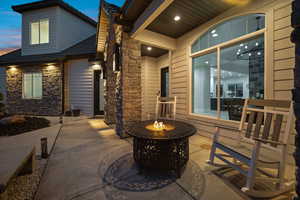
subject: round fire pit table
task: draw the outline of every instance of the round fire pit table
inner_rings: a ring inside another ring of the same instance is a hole
[[[128,134],[133,137],[133,151],[134,159],[142,172],[145,169],[157,169],[161,170],[174,171],[178,177],[180,177],[184,169],[189,158],[189,137],[196,133],[196,129],[194,126],[184,122],[172,120],[162,120],[165,126],[162,130],[155,129],[153,125],[154,121],[145,121],[137,122],[129,128]]]

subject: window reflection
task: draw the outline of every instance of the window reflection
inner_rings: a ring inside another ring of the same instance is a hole
[[[261,36],[258,38],[243,42],[227,48],[221,49],[221,83],[224,88],[224,94],[221,98],[221,119],[229,119],[233,120],[230,112],[228,112],[228,107],[232,106],[236,106],[239,104],[237,99],[241,99],[241,101],[247,98],[264,99],[264,36]]]
[[[217,53],[211,53],[193,59],[193,74],[192,78],[193,84],[193,94],[192,103],[193,107],[192,109],[193,113],[199,114],[203,114],[213,116],[217,116],[217,109],[210,105],[215,105],[215,100],[217,97],[216,87],[217,81]]]
[[[242,36],[251,33],[255,32],[264,28],[265,28],[265,16],[262,14],[252,14],[250,15],[242,16],[234,18],[218,25],[214,27],[207,32],[198,39],[192,46],[192,53],[203,50],[216,45]]]

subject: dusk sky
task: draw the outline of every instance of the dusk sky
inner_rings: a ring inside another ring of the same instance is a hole
[[[0,0],[0,49],[12,48],[16,48],[20,47],[21,43],[21,14],[14,12],[11,8],[12,5],[16,5],[33,2],[38,0]],[[100,0],[63,0],[67,3],[97,21],[98,9]],[[106,0],[107,2],[112,3],[121,7],[125,0]]]

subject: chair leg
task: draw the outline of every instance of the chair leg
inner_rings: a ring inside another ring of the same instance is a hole
[[[246,187],[243,187],[242,190],[243,192],[247,192],[248,191],[253,190],[253,188],[255,180],[256,168],[255,163],[251,164],[249,169],[248,171],[247,178]]]
[[[207,159],[207,163],[212,164],[214,164],[215,153],[216,151],[216,146],[214,142],[213,143],[213,144],[211,148],[209,159],[208,161]]]
[[[246,187],[244,187],[241,189],[244,193],[245,192],[253,190],[253,188],[256,176],[256,170],[257,166],[256,165],[261,146],[261,143],[257,142],[255,142],[254,150],[253,150],[251,158],[251,163],[250,163],[247,175],[247,178]]]

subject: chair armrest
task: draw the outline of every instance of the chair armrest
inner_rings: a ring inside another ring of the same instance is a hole
[[[222,129],[223,129],[231,131],[240,132],[240,130],[238,128],[234,127],[225,126],[217,124],[215,124],[216,127]]]
[[[253,140],[260,142],[267,143],[275,145],[286,145],[283,143],[270,140],[263,139],[259,138],[253,137]]]

